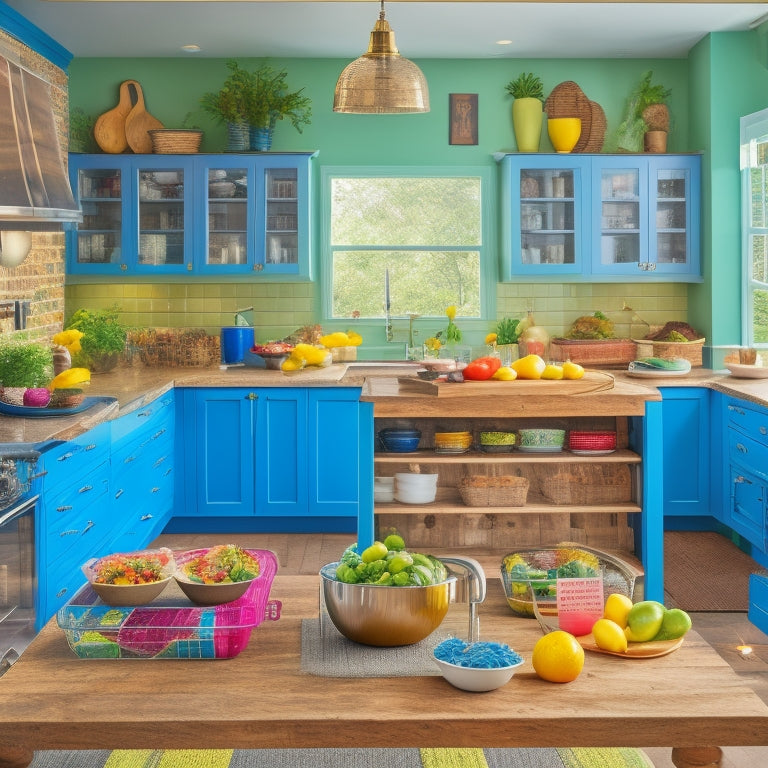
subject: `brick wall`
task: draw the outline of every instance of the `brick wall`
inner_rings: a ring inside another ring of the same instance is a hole
[[[64,316],[65,242],[63,232],[33,233],[31,253],[22,264],[12,269],[0,268],[0,299],[14,300],[19,299],[30,301],[30,313],[27,323],[27,329],[32,336],[47,337],[61,329]],[[51,97],[61,148],[68,147],[68,78],[66,73],[44,58],[0,30],[0,52],[17,61],[24,67],[51,84]],[[13,318],[0,318],[0,332],[13,333]]]

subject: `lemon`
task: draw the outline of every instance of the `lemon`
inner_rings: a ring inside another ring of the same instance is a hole
[[[513,362],[511,365],[512,369],[517,373],[518,378],[523,379],[540,379],[546,367],[545,361],[539,356],[534,354],[530,354]]]
[[[610,620],[622,628],[622,631],[627,625],[627,617],[633,606],[632,600],[628,597],[619,593],[614,593],[609,595],[605,602],[603,618]]]
[[[592,626],[592,634],[596,644],[600,648],[604,650],[616,653],[623,653],[627,651],[628,645],[628,641],[623,628],[613,621],[605,618],[601,618]]]
[[[490,345],[496,342],[497,340],[497,334],[493,332],[486,334],[485,340],[485,344]]]
[[[532,657],[532,664],[537,675],[544,680],[561,683],[571,682],[577,678],[583,669],[585,655],[582,647],[572,634],[558,630],[547,634],[540,638],[534,647]]]
[[[584,376],[585,372],[584,368],[580,365],[569,361],[563,362],[563,378],[571,380],[580,379]]]
[[[554,364],[547,364],[541,375],[541,379],[554,380],[559,380],[564,378],[564,372],[562,366]]]
[[[516,379],[518,375],[515,370],[508,366],[502,366],[493,374],[492,379],[496,380],[507,381],[511,381]]]

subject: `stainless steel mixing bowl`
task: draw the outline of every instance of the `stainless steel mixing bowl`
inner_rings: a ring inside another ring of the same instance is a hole
[[[325,565],[320,571],[322,598],[329,617],[338,630],[350,640],[371,646],[388,647],[408,645],[421,641],[437,629],[445,617],[451,602],[464,597],[463,581],[453,573],[442,583],[425,586],[383,586],[344,583],[337,580],[335,574],[338,562]],[[485,578],[482,570],[475,560],[461,558],[439,558],[445,563],[449,562],[466,568],[468,573],[470,610],[485,598]]]

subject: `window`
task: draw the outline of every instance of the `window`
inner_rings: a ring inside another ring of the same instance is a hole
[[[768,109],[741,119],[742,226],[742,245],[744,272],[744,288],[742,300],[743,324],[743,343],[749,346],[768,344]]]
[[[444,316],[446,307],[456,304],[459,317],[482,318],[488,290],[482,286],[482,265],[486,259],[489,207],[485,198],[489,173],[484,168],[443,174],[408,168],[407,173],[397,169],[326,169],[324,182],[327,230],[324,245],[326,273],[331,290],[326,300],[326,315],[330,318],[357,317],[384,318],[388,284],[391,316]]]

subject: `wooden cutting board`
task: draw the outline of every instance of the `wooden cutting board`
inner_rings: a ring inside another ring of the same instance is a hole
[[[156,118],[147,112],[142,89],[138,81],[130,80],[125,82],[135,93],[135,102],[125,119],[125,135],[127,144],[136,154],[151,154],[154,148],[149,130],[163,129],[164,125]]]
[[[106,153],[115,154],[124,152],[128,147],[125,131],[125,121],[132,108],[131,94],[128,86],[129,80],[120,84],[119,95],[119,101],[117,106],[102,114],[96,121],[94,128],[94,137],[101,150]]]
[[[512,381],[468,381],[456,383],[443,380],[427,381],[414,377],[398,377],[399,390],[405,393],[409,392],[440,397],[474,397],[486,395],[560,395],[564,394],[573,395],[612,389],[614,385],[614,378],[611,374],[600,371],[587,371],[582,379],[574,380],[529,380],[519,379]]]

